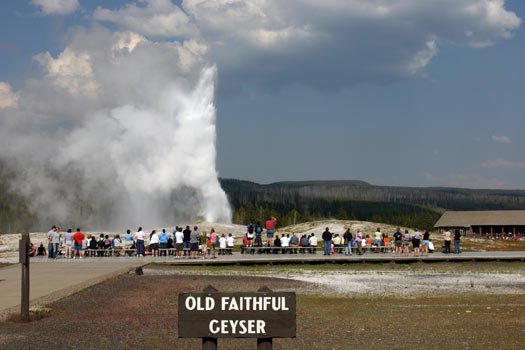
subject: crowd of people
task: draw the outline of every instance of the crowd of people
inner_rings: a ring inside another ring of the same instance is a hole
[[[72,229],[61,232],[59,227],[53,226],[47,235],[48,243],[47,252],[42,242],[38,248],[31,244],[30,255],[47,255],[49,259],[56,259],[62,252],[65,258],[80,259],[86,256],[101,256],[110,251],[119,255],[134,255],[141,257],[146,255],[157,256],[172,255],[176,258],[186,257],[190,258],[205,257],[215,258],[218,254],[231,254],[235,247],[235,239],[232,234],[219,234],[213,228],[208,232],[199,230],[197,226],[176,227],[173,232],[167,232],[165,228],[159,231],[153,230],[148,234],[140,226],[133,234],[129,228],[123,235],[93,234],[85,235],[78,227],[74,233]],[[378,227],[373,234],[365,234],[361,229],[353,234],[349,228],[343,233],[332,233],[327,226],[320,238],[323,252],[326,256],[338,253],[350,256],[354,254],[361,255],[366,251],[379,253],[393,252],[395,256],[409,256],[410,252],[415,256],[425,256],[433,252],[435,248],[428,230],[421,232],[417,229],[412,232],[398,229],[390,235],[384,232]],[[276,217],[271,217],[263,225],[259,222],[246,225],[246,232],[242,238],[241,252],[278,253],[315,253],[318,247],[319,240],[315,233],[296,235],[295,233],[278,235],[275,230],[277,221]],[[461,233],[457,230],[453,233],[446,231],[442,234],[444,243],[441,250],[447,254],[451,253],[451,243],[454,242],[454,253],[461,253],[460,245]]]

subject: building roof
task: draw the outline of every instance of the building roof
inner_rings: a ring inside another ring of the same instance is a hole
[[[446,211],[433,227],[439,228],[452,227],[463,227],[467,228],[473,226],[525,226],[525,210],[501,210],[497,211]]]

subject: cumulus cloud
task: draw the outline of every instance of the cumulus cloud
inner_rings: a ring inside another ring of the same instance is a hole
[[[13,107],[17,107],[18,103],[18,98],[17,94],[13,92],[10,84],[5,82],[0,81],[0,109]]]
[[[506,136],[493,136],[491,137],[494,142],[502,143],[506,143],[507,144],[512,143],[512,139],[510,137]]]
[[[80,7],[78,0],[32,0],[32,5],[39,7],[42,14],[47,15],[67,15],[73,13],[79,9]]]
[[[114,11],[98,7],[93,14],[93,18],[97,20],[117,23],[121,28],[150,36],[177,37],[186,37],[195,33],[195,29],[186,14],[178,7],[172,4],[170,0],[151,0],[137,4],[127,4],[121,9]]]
[[[97,93],[98,86],[95,80],[91,63],[91,58],[88,52],[81,52],[77,53],[67,47],[56,59],[52,58],[49,52],[42,53],[34,56],[34,59],[42,65],[47,72],[47,76],[52,82],[56,86],[64,89],[73,95],[79,95],[83,94],[92,95]]]
[[[214,1],[196,0],[183,0],[180,7],[167,0],[144,1],[144,6],[130,5],[114,10],[99,8],[95,13],[95,20],[114,22],[122,28],[147,36],[153,35],[196,40],[206,47],[206,57],[218,65],[221,76],[221,86],[236,88],[244,82],[270,88],[299,83],[324,89],[335,89],[350,86],[365,81],[380,82],[424,76],[425,68],[437,54],[441,41],[474,47],[488,46],[503,38],[509,38],[514,30],[520,26],[522,20],[515,14],[505,9],[504,0],[451,0],[431,1],[409,0],[332,0],[328,1],[306,0],[218,0]]]
[[[504,159],[496,159],[494,160],[490,160],[484,161],[481,165],[481,167],[488,168],[496,168],[515,169],[525,169],[525,162],[521,162],[508,160]]]

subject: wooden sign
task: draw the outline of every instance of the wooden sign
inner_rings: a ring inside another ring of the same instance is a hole
[[[292,292],[273,293],[254,292],[250,293],[189,293],[179,294],[178,331],[178,338],[287,338],[296,336],[296,294]]]

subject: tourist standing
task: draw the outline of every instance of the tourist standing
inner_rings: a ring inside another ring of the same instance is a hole
[[[402,240],[403,236],[398,227],[396,231],[393,235],[394,239],[395,252],[395,256],[399,256],[402,252]]]
[[[168,244],[169,236],[165,229],[162,229],[162,231],[159,235],[159,244],[160,250],[161,250],[159,255],[162,255],[167,256],[167,251],[166,251]]]
[[[404,256],[408,256],[409,254],[409,249],[411,238],[409,231],[406,229],[404,234],[402,243],[403,245],[403,254]]]
[[[344,234],[343,237],[346,242],[347,245],[346,250],[346,254],[347,256],[351,256],[352,254],[352,248],[354,240],[353,241],[353,236],[349,228],[348,228]]]
[[[357,253],[358,255],[362,255],[363,253],[362,247],[363,237],[363,232],[362,234],[361,230],[358,230],[356,235],[356,239]]]
[[[267,244],[269,246],[271,246],[272,240],[274,236],[275,232],[275,228],[277,220],[275,217],[271,217],[271,218],[267,220],[265,224],[266,228]]]
[[[159,237],[156,231],[157,230],[153,230],[150,235],[149,248],[150,246],[151,251],[153,256],[158,256],[159,250]]]
[[[66,251],[65,252],[65,257],[68,258],[73,258],[73,241],[72,237],[73,237],[72,229],[68,229],[66,233],[64,238],[65,242]]]
[[[213,227],[210,232],[210,237],[209,235],[210,241],[210,254],[212,259],[215,259],[216,257],[216,251],[218,240],[218,236]]]
[[[184,252],[184,256],[189,255],[190,247],[191,231],[189,226],[186,226],[185,230],[183,232],[183,238]]]
[[[52,226],[51,230],[47,232],[48,246],[48,258],[50,259],[54,259],[55,257],[55,251],[54,238],[56,234],[56,226]]]
[[[422,248],[423,248],[422,252],[424,256],[426,254],[428,257],[429,251],[429,246],[430,234],[428,230],[425,230],[425,231],[423,234]]]
[[[420,253],[420,249],[421,235],[417,228],[413,235],[412,242],[414,251],[413,252],[414,256],[415,256],[419,257]]]
[[[455,254],[459,254],[461,253],[460,246],[461,234],[459,230],[460,229],[456,229],[454,233],[454,252]]]
[[[260,222],[258,220],[255,226],[255,246],[257,247],[261,247],[262,245],[262,238],[263,228]]]
[[[137,255],[138,257],[142,257],[144,252],[144,246],[145,234],[142,229],[140,226],[135,234],[136,247],[137,251]]]
[[[190,258],[196,258],[197,252],[198,252],[199,238],[200,233],[197,226],[194,226],[193,230],[190,233]]]
[[[323,232],[322,236],[324,247],[324,255],[330,255],[330,251],[332,242],[332,233],[330,232],[328,227],[327,226],[324,232]]]
[[[184,235],[182,231],[182,227],[177,227],[174,233],[175,237],[175,241],[176,257],[179,258],[183,255],[182,254],[184,247]]]
[[[446,254],[450,254],[451,250],[451,234],[449,230],[447,230],[443,233],[445,249],[444,253]]]
[[[77,228],[76,232],[72,237],[73,242],[74,240],[74,258],[78,257],[80,259],[82,258],[83,240],[84,242],[85,236],[80,230],[80,228]]]

